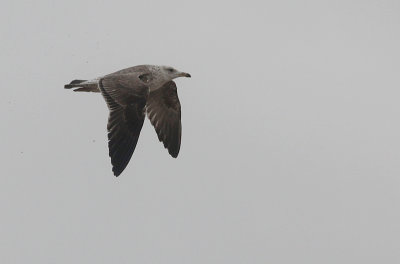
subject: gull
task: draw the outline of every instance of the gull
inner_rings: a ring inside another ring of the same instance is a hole
[[[136,147],[146,114],[151,123],[154,127],[159,139],[172,157],[177,158],[180,149],[182,128],[181,123],[181,107],[177,92],[177,88],[173,79],[180,77],[192,77],[187,73],[179,71],[169,66],[145,65],[138,65],[90,80],[74,80],[64,86],[67,89],[72,89],[76,92],[92,92],[101,93],[110,111],[107,125],[109,154],[111,159],[112,169],[115,176],[119,176],[127,166]]]

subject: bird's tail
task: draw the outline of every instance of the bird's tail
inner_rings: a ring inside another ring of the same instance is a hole
[[[75,80],[71,81],[68,85],[67,83],[64,87],[65,89],[69,89],[77,87],[79,87],[82,85],[78,85],[85,82],[88,80]]]
[[[74,80],[64,86],[65,89],[71,89],[73,88],[76,93],[78,91],[83,92],[100,92],[98,88],[96,83],[90,82],[89,82],[86,80]]]

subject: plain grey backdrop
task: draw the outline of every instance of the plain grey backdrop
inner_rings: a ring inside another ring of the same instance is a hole
[[[5,1],[1,8],[0,75],[1,159],[0,184],[0,263],[359,263],[400,263],[400,79],[400,2],[395,0],[362,1],[101,1]],[[108,109],[100,94],[77,93],[63,89],[63,85],[76,78],[92,78],[137,64],[155,64],[170,65],[192,74],[192,78],[176,80],[182,107],[183,136],[179,159],[172,159],[159,141],[152,126],[146,121],[137,147],[129,166],[119,178],[113,177],[108,154],[106,128]]]

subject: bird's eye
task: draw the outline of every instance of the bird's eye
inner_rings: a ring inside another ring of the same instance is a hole
[[[174,69],[170,68],[168,68],[167,71],[171,73],[174,72]]]

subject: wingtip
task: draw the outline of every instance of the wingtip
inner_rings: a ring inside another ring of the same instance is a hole
[[[113,173],[115,177],[121,176],[119,175],[123,172],[122,171],[118,171],[113,169]]]
[[[169,152],[169,153],[173,158],[177,158],[179,153],[180,152],[171,152],[173,151]]]

